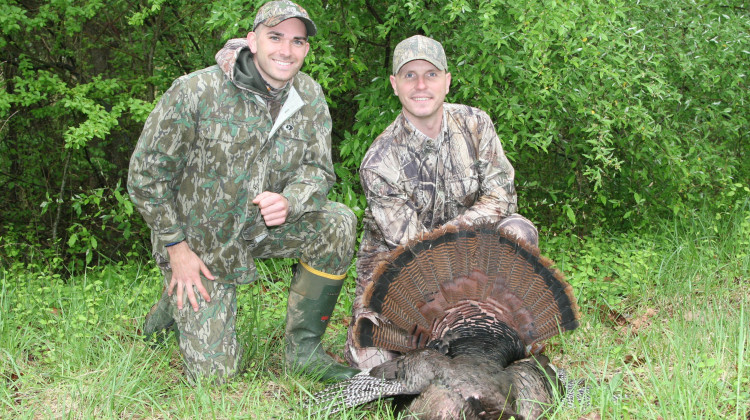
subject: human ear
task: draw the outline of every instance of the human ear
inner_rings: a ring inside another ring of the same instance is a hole
[[[248,45],[252,53],[255,54],[257,53],[257,33],[250,31],[247,36]]]

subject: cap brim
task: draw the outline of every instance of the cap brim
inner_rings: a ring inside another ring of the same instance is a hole
[[[394,75],[398,73],[404,65],[412,61],[419,60],[423,60],[428,62],[435,66],[439,70],[443,71],[447,71],[447,68],[440,63],[433,59],[429,57],[425,56],[418,56],[411,58],[411,57],[407,60],[399,64],[398,68],[395,70]]]
[[[263,24],[269,27],[274,27],[284,21],[289,19],[296,18],[302,21],[306,28],[307,37],[311,37],[317,34],[317,28],[315,24],[309,19],[305,17],[301,16],[277,16],[258,23],[254,25],[253,31],[255,31],[259,25]]]

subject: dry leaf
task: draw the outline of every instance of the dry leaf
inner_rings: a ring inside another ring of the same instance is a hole
[[[644,364],[646,360],[643,357],[637,358],[632,355],[626,355],[624,358],[624,363],[626,364],[630,364],[635,367],[636,367],[640,366]]]
[[[647,327],[651,325],[650,319],[658,313],[658,311],[652,308],[648,308],[645,314],[631,322],[631,327],[630,334],[636,335],[641,328]]]
[[[627,318],[623,315],[617,311],[604,305],[599,305],[599,311],[601,315],[603,315],[604,319],[609,321],[617,326],[623,326],[627,324]]]

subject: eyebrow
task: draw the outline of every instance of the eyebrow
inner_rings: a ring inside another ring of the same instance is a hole
[[[442,70],[437,69],[436,67],[432,67],[431,69],[425,70],[421,73],[425,74],[434,72],[435,73],[440,73]],[[403,69],[403,74],[416,73],[420,73],[419,71],[415,70],[414,69],[410,70]],[[402,73],[401,69],[397,74]]]
[[[273,30],[269,30],[267,34],[268,35],[274,35],[279,37],[284,38],[285,34],[278,31]],[[308,39],[308,37],[304,36],[298,36],[293,38],[293,39],[298,40],[302,40],[307,41]]]

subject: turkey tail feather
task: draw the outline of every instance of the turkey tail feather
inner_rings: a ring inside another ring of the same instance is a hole
[[[450,226],[437,229],[395,249],[375,270],[372,283],[368,286],[363,297],[365,306],[377,315],[378,323],[362,317],[355,326],[355,338],[362,347],[372,346],[402,352],[424,347],[430,342],[449,341],[456,333],[451,323],[460,322],[463,338],[467,337],[474,325],[478,334],[502,324],[516,331],[525,346],[577,327],[580,316],[571,286],[563,280],[562,274],[552,267],[552,262],[539,254],[538,250],[505,233],[494,223],[482,223],[472,226]]]

